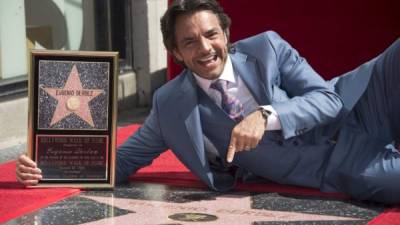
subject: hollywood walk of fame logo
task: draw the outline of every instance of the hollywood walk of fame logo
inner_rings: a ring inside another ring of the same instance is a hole
[[[119,216],[106,218],[88,223],[92,225],[103,224],[123,224],[129,221],[134,221],[136,225],[143,224],[149,225],[162,224],[175,224],[178,220],[181,225],[198,224],[219,224],[242,225],[252,224],[256,221],[269,222],[297,222],[301,221],[314,222],[330,221],[354,223],[363,219],[349,216],[337,216],[309,213],[284,211],[261,209],[255,209],[251,207],[252,202],[251,197],[247,194],[226,194],[215,197],[215,199],[209,199],[183,203],[173,203],[153,200],[153,201],[135,199],[119,198],[112,198],[100,196],[82,196],[104,204],[110,204],[120,209],[127,210],[133,212]],[[215,219],[206,223],[205,218]]]
[[[44,87],[42,84],[41,89],[44,91],[57,101],[57,105],[52,117],[50,124],[50,127],[56,124],[68,116],[74,114],[84,121],[92,127],[96,126],[95,125],[92,117],[91,110],[88,103],[98,96],[104,93],[104,90],[100,89],[86,89],[82,87],[82,84],[76,65],[74,65],[63,88]]]
[[[218,217],[213,215],[201,213],[178,213],[174,214],[167,217],[173,220],[187,222],[206,222],[213,221],[218,219]]]

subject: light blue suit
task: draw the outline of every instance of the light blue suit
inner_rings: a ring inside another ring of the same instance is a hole
[[[358,199],[369,199],[386,202],[400,202],[400,181],[386,186],[387,180],[400,176],[400,162],[396,155],[383,147],[395,138],[389,124],[388,132],[369,133],[365,128],[370,121],[361,122],[358,112],[369,106],[361,105],[363,93],[375,92],[375,88],[368,88],[378,58],[345,75],[328,82],[324,81],[292,47],[274,32],[269,31],[235,43],[230,52],[234,70],[243,80],[259,105],[272,105],[279,115],[282,130],[266,132],[258,147],[252,151],[236,154],[233,163],[259,176],[281,183],[319,188],[323,191],[339,191],[347,193]],[[236,125],[232,119],[224,118],[213,121],[212,110],[215,105],[206,105],[199,109],[199,90],[190,70],[185,70],[177,77],[163,86],[154,94],[152,111],[140,130],[127,140],[117,151],[117,181],[122,181],[139,168],[150,164],[152,160],[167,149],[171,149],[180,161],[211,188],[218,190],[214,183],[214,179],[205,155],[203,135],[205,127],[204,123],[220,123],[220,132],[219,154],[225,158],[231,130]],[[377,172],[386,174],[389,170],[390,176],[378,175],[385,177],[385,182],[365,179],[353,178]],[[377,155],[378,151],[390,154],[391,165],[387,167]],[[376,160],[379,165],[371,169],[366,162],[361,160]],[[387,192],[395,188],[397,193],[389,198]],[[396,46],[391,48],[399,53],[399,41]],[[367,140],[371,142],[366,151],[364,143]],[[337,143],[331,139],[338,137]],[[394,70],[400,71],[398,67]]]

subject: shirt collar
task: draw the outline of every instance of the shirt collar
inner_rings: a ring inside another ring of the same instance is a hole
[[[224,69],[220,77],[214,80],[209,80],[201,77],[195,73],[193,71],[193,74],[196,80],[198,85],[204,90],[208,90],[211,83],[218,79],[220,79],[228,81],[232,83],[236,83],[236,80],[234,74],[232,62],[229,55],[227,57],[226,65],[225,63]]]

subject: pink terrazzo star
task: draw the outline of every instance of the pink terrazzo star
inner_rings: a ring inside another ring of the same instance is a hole
[[[133,224],[142,225],[167,224],[176,223],[188,225],[202,224],[219,225],[225,224],[234,225],[249,225],[256,221],[348,221],[356,221],[361,219],[350,217],[345,217],[322,215],[307,213],[276,211],[251,208],[251,197],[246,194],[232,194],[230,195],[222,195],[213,200],[204,200],[185,203],[171,203],[156,201],[105,197],[91,196],[82,196],[96,201],[134,212],[121,216],[107,218],[97,221],[91,222],[86,224],[96,225],[117,224]],[[206,221],[196,222],[192,222],[176,221],[169,218],[169,216],[179,213],[188,213],[188,217],[196,217],[201,219],[202,214],[210,214],[218,217],[217,220],[205,222]]]
[[[100,89],[84,89],[80,80],[76,65],[74,65],[70,73],[66,83],[62,89],[58,88],[54,88],[42,87],[42,89],[59,102],[58,103],[50,124],[52,126],[66,117],[72,113],[74,113],[91,126],[94,127],[94,125],[89,105],[88,105],[90,101],[96,97],[105,92]]]

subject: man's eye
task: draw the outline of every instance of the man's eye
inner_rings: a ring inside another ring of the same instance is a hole
[[[192,40],[184,42],[185,47],[186,46],[189,46],[193,44],[194,42],[195,41]]]
[[[218,33],[211,33],[211,35],[210,33],[208,37],[211,39],[213,39],[217,37],[218,35]]]

